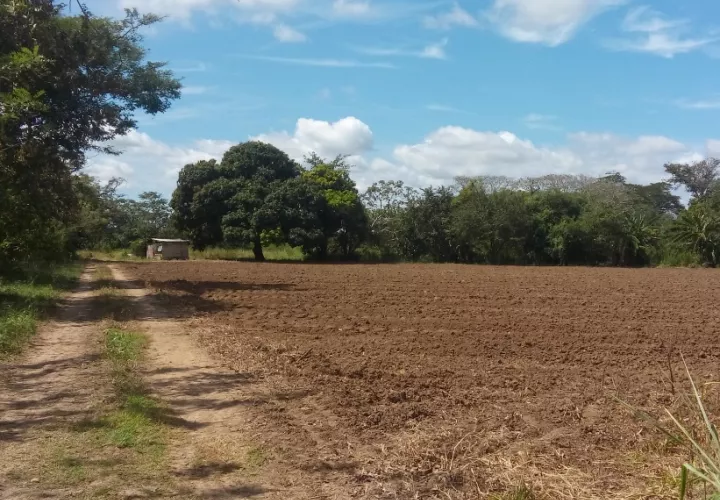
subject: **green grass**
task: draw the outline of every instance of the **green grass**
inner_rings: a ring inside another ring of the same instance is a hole
[[[195,250],[190,250],[190,258],[193,260],[253,260],[254,256],[251,249],[210,248],[201,251]],[[268,246],[262,250],[267,261],[302,261],[304,258],[301,248],[284,245],[285,246]]]
[[[701,258],[696,253],[686,249],[669,247],[664,249],[661,254],[661,259],[658,267],[700,267],[702,264]]]
[[[150,397],[137,368],[147,345],[147,337],[142,333],[126,330],[116,325],[105,330],[105,354],[112,364],[111,377],[118,400],[118,408],[109,414],[103,421],[107,441],[121,448],[135,448],[142,453],[161,458],[165,450],[166,430],[162,421],[163,410],[156,400]]]
[[[38,321],[46,315],[61,297],[63,292],[68,290],[75,286],[82,269],[82,263],[72,263],[53,267],[45,266],[29,266],[25,269],[10,276],[0,276],[0,357],[19,353],[36,330]]]
[[[507,492],[501,494],[490,496],[490,500],[535,500],[536,496],[531,489],[524,485],[521,485]]]
[[[111,327],[106,330],[106,352],[109,359],[116,363],[123,364],[138,361],[147,342],[146,337],[140,333],[128,331],[115,327]]]
[[[251,249],[234,248],[221,248],[209,248],[201,251],[190,249],[190,260],[254,260],[254,256]],[[78,252],[79,256],[84,259],[92,259],[102,261],[141,261],[146,259],[142,257],[137,257],[132,255],[129,249],[119,249],[111,251],[93,250],[85,250]],[[269,246],[263,249],[266,260],[271,261],[300,261],[304,260],[303,251],[299,248],[284,245],[282,246]]]
[[[109,250],[81,250],[77,252],[79,258],[86,260],[113,261],[141,261],[146,259],[143,257],[134,256],[130,250],[126,248],[121,249]]]

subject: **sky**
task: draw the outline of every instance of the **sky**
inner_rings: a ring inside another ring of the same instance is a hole
[[[184,164],[221,156],[231,145],[256,139],[274,144],[300,162],[311,150],[326,158],[348,154],[352,176],[362,190],[377,180],[402,180],[415,187],[450,185],[456,176],[501,175],[516,177],[561,173],[595,175],[617,170],[633,182],[649,183],[665,179],[664,163],[695,161],[720,152],[720,2],[711,0],[288,0],[84,0],[95,14],[118,17],[126,7],[167,16],[163,22],[144,31],[149,60],[165,61],[183,83],[183,96],[163,115],[138,117],[138,129],[112,142],[122,156],[92,155],[86,170],[103,181],[117,175],[127,180],[123,190],[129,197],[151,189],[170,197]]]

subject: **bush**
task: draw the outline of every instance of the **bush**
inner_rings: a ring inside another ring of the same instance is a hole
[[[401,260],[397,255],[385,246],[371,245],[361,245],[356,252],[361,262],[378,263],[397,262]]]
[[[130,247],[130,252],[133,256],[138,257],[145,257],[147,254],[147,248],[148,242],[143,239],[139,239],[131,242]]]

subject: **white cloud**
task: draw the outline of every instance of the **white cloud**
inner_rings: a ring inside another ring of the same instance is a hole
[[[699,156],[690,148],[669,138],[658,136],[645,136],[630,138],[609,134],[578,133],[569,135],[566,145],[555,147],[539,146],[510,132],[485,132],[459,127],[443,127],[431,133],[421,143],[396,146],[392,154],[392,161],[386,161],[374,167],[385,176],[395,171],[405,176],[402,180],[416,186],[448,184],[457,176],[504,175],[512,177],[535,176],[553,173],[568,174],[602,175],[609,171],[618,171],[634,182],[654,182],[663,178],[662,165],[669,161],[685,161]]]
[[[416,57],[421,58],[444,59],[446,58],[445,48],[448,43],[448,39],[446,38],[438,42],[430,44],[419,50],[413,49],[409,49],[402,47],[354,47],[355,51],[361,54],[382,57]]]
[[[694,37],[684,36],[684,32],[689,28],[689,21],[684,19],[669,19],[661,13],[653,10],[646,6],[633,8],[628,12],[621,27],[625,32],[635,34],[633,37],[608,40],[605,45],[613,50],[647,53],[666,58],[672,58],[676,55],[690,52],[705,47],[719,39],[714,37]]]
[[[675,102],[677,106],[685,109],[706,110],[720,109],[720,98],[714,98],[716,99],[702,100],[692,100],[682,99]]]
[[[273,144],[298,161],[313,150],[327,159],[340,154],[350,155],[349,162],[354,165],[352,174],[361,189],[381,179],[402,180],[417,187],[432,185],[451,184],[456,176],[503,175],[513,177],[536,176],[554,173],[599,176],[611,171],[618,171],[632,182],[646,183],[658,181],[666,177],[662,167],[667,162],[685,162],[703,159],[703,153],[720,155],[720,139],[707,140],[704,151],[698,151],[681,142],[665,136],[651,136],[625,137],[609,133],[580,132],[568,135],[564,144],[550,146],[536,144],[509,131],[481,131],[455,126],[446,126],[433,131],[417,143],[399,144],[387,155],[374,156],[374,137],[370,127],[356,117],[346,117],[334,122],[301,118],[297,122],[294,130],[264,133],[251,138]],[[211,158],[220,159],[233,142],[220,140],[198,140],[178,146],[159,141],[142,132],[134,131],[113,141],[113,145],[125,153],[121,156],[100,156],[89,160],[88,172],[105,180],[115,176],[125,177],[133,191],[157,190],[167,195],[174,189],[177,173],[185,164]]]
[[[273,33],[275,38],[279,41],[287,43],[296,43],[305,42],[307,39],[306,35],[300,32],[289,26],[283,24],[279,24],[274,27]]]
[[[335,122],[331,122],[302,118],[297,121],[296,128],[292,134],[286,131],[263,134],[254,137],[252,139],[270,143],[285,151],[293,158],[300,160],[307,154],[313,151],[324,157],[334,157],[340,154],[346,155],[361,155],[372,149],[373,135],[369,126],[355,117],[347,117]]]
[[[133,167],[126,162],[120,160],[114,157],[106,156],[95,160],[91,160],[86,170],[86,173],[105,183],[113,178],[120,178],[127,179],[131,177],[134,171]]]
[[[122,177],[128,181],[126,188],[132,188],[136,192],[155,190],[169,195],[174,188],[178,172],[185,164],[210,159],[220,159],[226,150],[233,144],[229,141],[204,139],[182,146],[173,146],[157,140],[142,132],[131,130],[127,135],[118,137],[108,144],[123,153],[119,156],[100,155],[88,160],[87,173],[105,181],[113,177]]]
[[[448,39],[446,38],[437,43],[426,46],[421,53],[421,57],[427,58],[438,59],[445,59],[446,57],[445,48],[448,43]]]
[[[225,8],[234,8],[241,12],[249,13],[260,12],[271,13],[284,11],[298,6],[300,0],[118,0],[120,8],[136,8],[182,20],[187,20],[196,12],[202,12],[214,14]]]
[[[464,111],[454,107],[440,104],[430,104],[425,106],[426,109],[430,111],[442,112],[459,113],[465,112]]]
[[[333,11],[336,15],[343,16],[361,16],[370,14],[371,6],[369,1],[349,0],[334,0],[332,7]]]
[[[570,40],[581,26],[607,9],[623,4],[627,0],[494,0],[493,6],[485,15],[504,36],[518,42],[541,43],[550,46],[557,46]]]
[[[425,27],[433,29],[450,29],[454,26],[471,27],[475,27],[479,24],[477,20],[459,5],[455,3],[450,11],[435,15],[428,15],[422,20]]]
[[[720,157],[720,140],[708,140],[706,145],[707,153],[710,156],[716,157]]]

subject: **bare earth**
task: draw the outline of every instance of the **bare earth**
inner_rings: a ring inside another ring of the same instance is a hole
[[[689,457],[641,424],[616,401],[616,396],[658,414],[667,406],[679,412],[683,382],[678,355],[683,352],[713,411],[718,409],[717,386],[704,383],[717,380],[720,357],[720,274],[712,270],[655,270],[483,267],[444,265],[319,265],[206,262],[155,262],[111,265],[116,286],[131,298],[132,325],[151,339],[141,370],[151,392],[166,408],[171,429],[166,476],[158,485],[130,484],[104,492],[106,498],[414,499],[531,498],[506,495],[519,487],[530,486],[537,499],[676,498],[675,479],[679,464]],[[45,450],[58,448],[56,433],[89,418],[109,396],[101,358],[102,318],[96,306],[90,266],[56,320],[43,327],[22,359],[0,369],[0,499],[91,498],[80,486],[54,485],[46,479]]]
[[[260,385],[277,387],[275,398],[260,398],[252,408],[257,424],[277,462],[321,481],[341,485],[357,498],[484,498],[524,483],[533,486],[537,495],[553,498],[674,498],[673,478],[686,454],[668,447],[619,404],[615,396],[660,415],[663,407],[677,408],[686,380],[678,356],[683,353],[714,409],[716,386],[703,384],[717,379],[720,353],[720,274],[713,270],[474,267],[449,265],[322,265],[203,262],[127,264],[122,269],[163,293],[166,300],[192,315],[190,332],[213,358],[247,376],[247,392]]]

